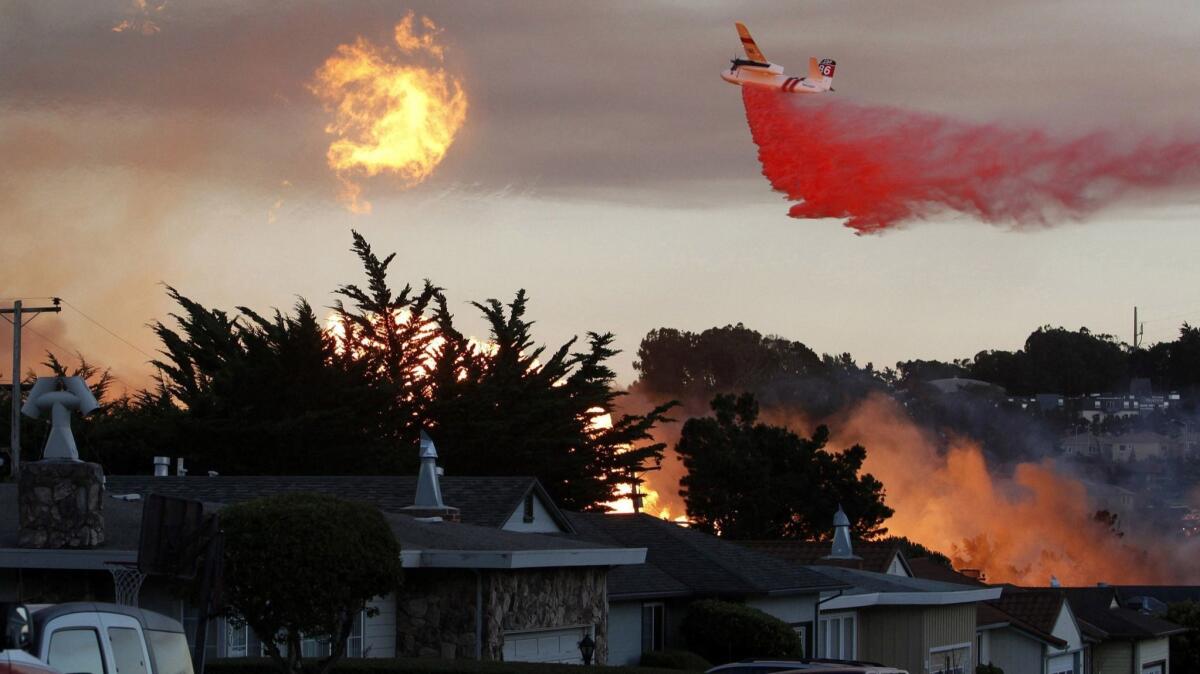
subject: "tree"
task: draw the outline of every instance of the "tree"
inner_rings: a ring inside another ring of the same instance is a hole
[[[758,609],[735,603],[708,599],[694,602],[689,605],[681,627],[682,632],[690,649],[712,662],[723,663],[749,658],[792,658],[803,656],[803,645],[798,635],[789,624]]]
[[[1167,620],[1182,626],[1190,628],[1190,632],[1170,637],[1170,659],[1172,671],[1185,672],[1200,672],[1200,602],[1190,601],[1169,604],[1165,617]]]
[[[716,395],[711,404],[714,416],[689,419],[684,425],[676,449],[688,470],[680,489],[694,528],[736,539],[788,538],[825,541],[831,537],[833,516],[840,504],[850,519],[852,535],[866,540],[887,533],[881,523],[894,513],[884,502],[883,485],[870,474],[859,475],[867,452],[859,444],[835,454],[824,449],[830,435],[826,426],[819,426],[808,440],[783,427],[756,423],[759,408],[753,395]]]
[[[221,511],[222,528],[225,534],[225,565],[222,594],[227,606],[225,614],[236,625],[248,625],[261,640],[269,656],[284,674],[300,674],[304,669],[301,646],[302,638],[314,638],[330,644],[330,655],[317,661],[313,674],[324,674],[342,657],[356,617],[364,611],[372,598],[388,594],[399,586],[401,575],[400,549],[384,517],[373,506],[314,494],[285,494],[232,505]]]
[[[1021,351],[985,351],[977,354],[970,366],[970,376],[1002,386],[1010,393],[1024,395],[1043,393],[1060,393],[1064,395],[1076,395],[1117,390],[1127,384],[1129,373],[1129,357],[1114,336],[1103,334],[1094,334],[1084,327],[1076,331],[1044,326],[1029,335]]]

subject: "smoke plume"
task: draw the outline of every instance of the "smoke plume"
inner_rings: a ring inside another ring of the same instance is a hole
[[[795,203],[788,213],[795,218],[847,218],[846,226],[867,234],[954,210],[990,224],[1045,225],[1083,218],[1133,191],[1200,186],[1200,140],[1175,141],[1136,134],[1098,132],[1063,140],[1040,130],[1012,128],[996,124],[976,125],[925,113],[850,103],[832,96],[794,97],[769,90],[744,86],[743,95],[748,122],[766,176],[773,187]]]

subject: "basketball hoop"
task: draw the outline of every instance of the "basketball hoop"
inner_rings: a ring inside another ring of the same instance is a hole
[[[119,605],[138,607],[139,591],[147,574],[140,571],[136,563],[124,562],[106,562],[108,569],[113,576],[115,603]]]

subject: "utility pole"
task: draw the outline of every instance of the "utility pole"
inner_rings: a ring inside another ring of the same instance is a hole
[[[1133,314],[1133,335],[1132,348],[1135,352],[1140,346],[1140,342],[1144,332],[1144,326],[1139,323],[1138,316],[1138,307],[1134,305]]]
[[[40,313],[50,312],[57,313],[61,311],[60,300],[52,297],[53,307],[23,307],[22,300],[15,300],[11,308],[0,308],[0,315],[11,314],[13,318],[9,319],[13,326],[13,350],[11,428],[11,457],[12,461],[11,474],[14,480],[19,477],[20,467],[20,418],[21,396],[21,340],[22,328]],[[27,313],[32,315],[27,321],[23,316]]]

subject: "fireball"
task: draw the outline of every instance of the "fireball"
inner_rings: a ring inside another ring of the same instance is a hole
[[[460,81],[442,68],[444,50],[437,42],[438,28],[429,18],[420,18],[420,31],[415,31],[417,19],[411,12],[394,27],[393,44],[377,45],[360,36],[351,43],[340,45],[316,72],[309,88],[333,117],[324,130],[335,137],[326,154],[327,164],[340,181],[339,198],[353,213],[370,213],[371,204],[362,197],[361,179],[389,174],[403,187],[415,186],[430,176],[445,156],[466,118],[467,97]]]

